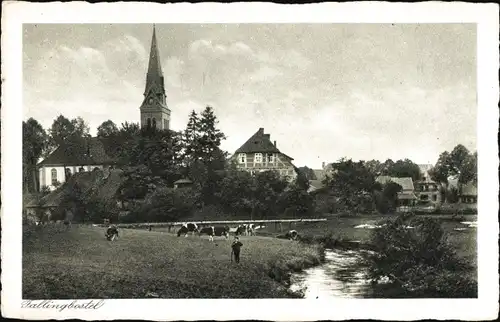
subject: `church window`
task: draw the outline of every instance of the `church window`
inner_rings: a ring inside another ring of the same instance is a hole
[[[52,185],[55,185],[56,184],[58,180],[57,175],[57,171],[54,167],[51,171],[51,177]]]
[[[151,128],[151,120],[149,117],[147,120],[147,128]]]
[[[262,163],[262,153],[255,153],[255,157],[254,162],[257,163]]]
[[[239,163],[246,163],[246,155],[245,153],[241,153],[238,155],[238,159]]]
[[[164,125],[164,129],[168,129],[168,123],[166,119],[163,120]]]
[[[156,129],[156,120],[157,119],[153,118],[152,123],[152,128],[155,129]]]

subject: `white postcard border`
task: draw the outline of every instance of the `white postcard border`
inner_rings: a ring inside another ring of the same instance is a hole
[[[2,7],[2,163],[2,311],[4,316],[26,319],[61,319],[76,318],[85,320],[104,319],[179,320],[218,320],[251,319],[285,321],[296,320],[354,319],[414,320],[428,318],[439,319],[479,320],[494,319],[498,313],[498,176],[498,147],[497,143],[498,123],[498,5],[432,2],[412,4],[399,4],[379,2],[363,3],[328,3],[305,5],[284,5],[257,3],[218,4],[214,3],[165,5],[142,3],[115,3],[89,4],[84,2],[62,3],[43,3],[3,2]],[[478,45],[478,138],[479,169],[478,232],[479,298],[471,300],[433,300],[423,299],[401,300],[347,300],[323,301],[266,299],[262,300],[106,300],[104,306],[97,310],[63,310],[21,309],[21,215],[22,199],[22,176],[21,165],[22,135],[21,131],[22,107],[22,23],[62,23],[139,23],[198,22],[252,23],[263,22],[309,22],[432,23],[455,22],[477,23]]]

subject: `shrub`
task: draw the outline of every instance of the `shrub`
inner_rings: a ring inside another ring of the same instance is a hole
[[[377,291],[384,293],[384,296],[399,297],[442,297],[461,298],[477,296],[477,286],[473,278],[468,277],[472,269],[471,265],[458,258],[455,252],[446,240],[446,236],[438,221],[430,218],[417,217],[410,215],[400,215],[395,219],[385,221],[386,227],[372,231],[371,242],[375,252],[368,257],[369,276],[374,284],[383,278],[389,278],[389,286],[378,287]],[[390,294],[384,292],[391,289]]]

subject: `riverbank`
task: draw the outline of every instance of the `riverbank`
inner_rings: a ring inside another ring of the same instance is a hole
[[[291,241],[264,237],[241,237],[243,245],[240,264],[231,263],[230,240],[218,238],[212,243],[205,237],[191,236],[185,238],[162,232],[126,229],[121,230],[119,239],[114,242],[105,241],[103,228],[75,225],[68,231],[63,227],[48,226],[25,232],[23,243],[23,298],[32,299],[136,298],[286,298],[301,297],[300,293],[291,292],[288,288],[291,273],[319,264],[324,257],[324,250],[316,245],[307,245]]]

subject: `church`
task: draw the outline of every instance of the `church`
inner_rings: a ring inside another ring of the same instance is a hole
[[[63,183],[73,174],[77,172],[85,172],[97,169],[104,170],[111,168],[115,164],[115,160],[106,154],[106,146],[114,143],[104,138],[93,137],[83,139],[79,142],[74,142],[70,145],[66,144],[61,145],[48,156],[38,164],[38,171],[40,188],[45,186],[52,190],[56,189],[59,185]],[[158,50],[155,27],[153,25],[153,30],[148,68],[146,74],[146,83],[143,100],[140,106],[140,123],[141,127],[163,130],[170,129],[170,118],[171,112],[167,105],[163,72],[161,67],[159,50]]]

